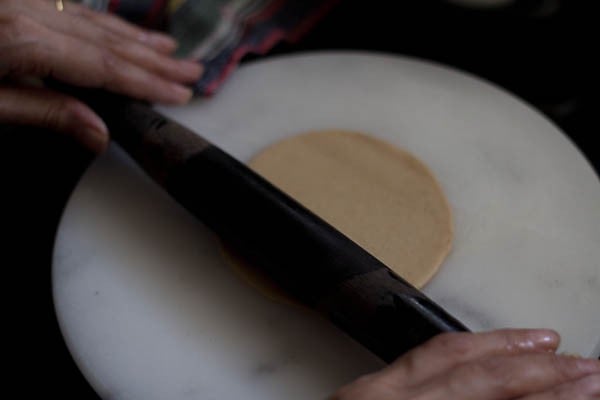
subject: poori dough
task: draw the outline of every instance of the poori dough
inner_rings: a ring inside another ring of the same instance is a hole
[[[414,286],[421,288],[432,278],[451,249],[453,232],[450,208],[441,188],[431,171],[413,155],[369,135],[355,132],[330,130],[305,133],[282,140],[266,148],[248,161],[251,168],[357,243]],[[225,247],[226,256],[241,277],[270,297],[286,301],[282,291],[276,288],[265,275],[243,261]]]

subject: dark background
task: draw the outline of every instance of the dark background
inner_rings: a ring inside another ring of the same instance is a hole
[[[278,45],[271,54],[320,49],[363,49],[411,55],[448,64],[485,78],[509,90],[545,113],[576,143],[598,171],[600,167],[600,150],[593,144],[598,133],[595,98],[597,65],[593,64],[593,57],[598,51],[598,34],[591,23],[593,1],[553,0],[521,0],[512,5],[494,9],[477,10],[435,0],[414,0],[410,1],[344,1],[299,43]],[[54,236],[63,209],[70,194],[92,157],[69,140],[54,134],[32,129],[14,128],[0,127],[5,145],[1,148],[0,166],[3,188],[2,226],[4,254],[3,268],[8,317],[2,325],[9,337],[7,365],[12,372],[4,389],[16,391],[22,399],[42,395],[47,398],[69,395],[84,399],[97,398],[75,366],[65,346],[57,326],[51,296],[50,271]]]

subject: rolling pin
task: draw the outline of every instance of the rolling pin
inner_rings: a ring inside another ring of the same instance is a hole
[[[383,360],[389,363],[410,349],[441,333],[468,330],[464,325],[350,239],[231,156],[190,130],[158,113],[148,104],[105,92],[70,89],[66,90],[83,100],[103,118],[109,128],[112,138],[157,182],[178,202],[213,231],[240,255],[262,270],[280,287],[306,305],[319,311],[334,324]]]

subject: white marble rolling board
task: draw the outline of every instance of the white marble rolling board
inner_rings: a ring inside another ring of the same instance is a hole
[[[508,327],[552,327],[563,335],[562,351],[598,356],[600,349],[600,184],[590,165],[558,129],[531,107],[488,83],[440,65],[394,56],[354,53],[321,53],[269,59],[242,67],[214,98],[162,111],[201,134],[243,161],[274,141],[306,130],[336,128],[367,132],[411,151],[433,169],[451,202],[456,234],[453,251],[425,292],[474,330]],[[54,296],[60,326],[76,362],[98,393],[106,400],[261,399],[323,399],[340,385],[383,364],[313,312],[272,302],[239,280],[222,258],[214,236],[156,186],[115,146],[95,162],[78,185],[64,213],[56,242],[53,271]]]

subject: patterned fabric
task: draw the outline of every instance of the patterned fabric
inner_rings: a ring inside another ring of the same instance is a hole
[[[178,56],[195,58],[205,66],[205,74],[195,85],[196,93],[204,95],[213,94],[235,68],[245,54],[251,53],[264,54],[276,44],[283,40],[292,42],[297,40],[334,6],[337,0],[78,0],[93,9],[117,13],[131,21],[144,26],[164,28],[179,41]]]

